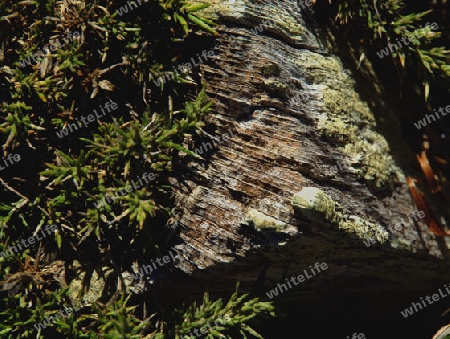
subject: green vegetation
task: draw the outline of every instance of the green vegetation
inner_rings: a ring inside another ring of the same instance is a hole
[[[422,85],[423,98],[427,101],[430,95],[430,87],[442,86],[447,88],[450,83],[450,51],[441,45],[448,45],[448,38],[442,35],[442,31],[448,31],[447,22],[443,19],[436,16],[430,18],[431,9],[416,12],[411,4],[407,5],[403,0],[375,1],[361,0],[354,0],[334,1],[330,0],[339,25],[346,30],[347,37],[360,44],[368,51],[374,52],[386,48],[390,44],[398,46],[390,56],[402,82],[409,80]],[[436,31],[423,29],[427,23],[437,23],[438,28]],[[401,39],[408,36],[417,37],[410,43],[406,44],[402,43]],[[419,2],[418,6],[422,5],[426,6],[425,2]]]
[[[271,310],[270,304],[243,300],[246,296],[233,295],[228,304],[210,303],[206,296],[199,310],[193,306],[183,313],[185,318],[173,318],[173,322],[165,322],[155,308],[151,319],[141,319],[135,312],[136,306],[122,288],[107,286],[97,293],[94,302],[82,305],[79,310],[38,331],[34,325],[57,313],[66,305],[74,305],[88,294],[93,295],[89,278],[113,272],[118,276],[131,267],[132,261],[147,262],[164,251],[165,226],[171,216],[173,200],[169,177],[174,176],[173,165],[180,157],[199,157],[187,147],[194,135],[202,133],[204,117],[213,105],[206,95],[206,85],[199,86],[193,81],[198,71],[176,75],[159,87],[152,80],[164,74],[183,61],[182,57],[198,52],[189,39],[200,38],[210,44],[215,34],[214,23],[198,14],[208,4],[194,4],[181,0],[152,0],[120,17],[116,10],[127,4],[116,1],[36,0],[18,2],[8,0],[0,2],[1,41],[0,71],[1,105],[0,136],[4,156],[19,154],[22,160],[1,171],[0,252],[22,240],[27,239],[48,224],[57,224],[58,230],[34,245],[0,260],[0,277],[3,289],[0,305],[0,338],[128,338],[170,338],[195,326],[205,319],[198,317],[223,316],[222,326],[211,332],[214,337],[239,324],[240,331],[259,337],[245,322],[265,310]],[[156,179],[104,205],[95,205],[103,198],[129,187],[133,179],[141,178],[144,173],[157,173]],[[79,120],[108,102],[117,103],[118,107],[95,123],[83,126]],[[66,287],[72,283],[75,275],[84,276],[78,296]],[[56,132],[69,127],[72,132],[63,138]],[[64,265],[65,277],[59,271]]]
[[[170,181],[175,163],[183,157],[198,157],[188,146],[196,134],[202,134],[205,118],[212,106],[206,95],[206,84],[199,84],[198,69],[182,75],[171,71],[187,57],[201,51],[198,42],[210,46],[216,33],[213,22],[198,14],[208,4],[193,4],[183,0],[151,0],[120,16],[116,11],[127,3],[114,0],[1,0],[0,5],[0,86],[1,94],[0,139],[4,157],[19,153],[21,160],[0,170],[0,251],[4,251],[21,239],[28,239],[49,224],[57,224],[58,230],[39,242],[8,257],[0,257],[0,277],[3,288],[0,303],[0,338],[179,338],[184,335],[193,338],[192,331],[214,322],[206,338],[263,338],[248,324],[255,316],[273,314],[272,304],[233,294],[225,305],[222,300],[210,301],[206,293],[202,305],[194,304],[163,316],[159,309],[150,309],[151,316],[144,319],[136,310],[139,305],[121,287],[107,285],[97,293],[94,301],[80,306],[78,311],[60,319],[50,326],[37,331],[35,324],[57,314],[64,305],[76,305],[88,294],[93,295],[90,278],[112,272],[118,277],[135,262],[148,262],[165,251],[165,225],[172,216],[173,200]],[[450,76],[447,50],[437,45],[441,36],[439,32],[418,32],[429,12],[403,14],[404,2],[393,0],[381,3],[358,0],[345,0],[336,4],[332,1],[339,23],[356,27],[354,38],[375,51],[403,36],[417,32],[418,39],[391,55],[402,79],[413,74],[421,81],[425,100],[432,96],[431,84],[445,86]],[[107,102],[116,102],[118,107],[95,123],[83,127],[78,120],[92,113]],[[127,191],[133,181],[145,173],[158,173],[156,179],[136,189]],[[77,276],[83,276],[78,295],[67,288]],[[128,192],[107,204],[97,205],[98,201],[124,190]],[[172,78],[158,87],[153,80],[167,73]],[[56,132],[75,126],[63,139]],[[273,89],[284,93],[283,84],[274,83]],[[60,275],[64,266],[65,278]]]
[[[205,293],[202,304],[197,307],[195,302],[185,310],[182,310],[174,314],[172,323],[177,324],[174,330],[175,334],[175,338],[185,338],[196,339],[195,329],[207,331],[205,338],[211,339],[216,338],[225,338],[229,339],[238,338],[247,338],[247,335],[257,338],[264,338],[246,323],[257,316],[273,315],[273,307],[270,302],[260,302],[257,298],[246,300],[248,296],[247,293],[238,297],[237,290],[230,298],[228,302],[224,305],[221,298],[215,301],[210,301],[207,293]],[[156,337],[157,338],[169,338],[166,336]]]

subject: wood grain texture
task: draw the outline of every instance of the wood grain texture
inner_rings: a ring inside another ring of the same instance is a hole
[[[333,37],[317,28],[309,15],[296,11],[294,1],[258,2],[235,1],[233,5],[217,1],[208,11],[209,15],[219,21],[215,58],[200,66],[200,78],[208,84],[208,94],[215,102],[215,108],[208,117],[209,133],[221,137],[232,130],[233,136],[202,155],[204,162],[186,156],[173,166],[181,175],[173,180],[178,211],[181,215],[179,236],[171,244],[179,253],[177,261],[166,277],[148,293],[169,305],[185,298],[201,296],[205,289],[213,294],[230,293],[239,280],[243,290],[263,294],[285,278],[297,274],[317,262],[327,262],[329,269],[304,285],[289,292],[287,303],[311,303],[341,293],[363,298],[378,306],[389,300],[392,314],[409,305],[413,296],[425,294],[446,282],[443,273],[448,268],[444,260],[449,256],[447,240],[436,238],[422,222],[413,222],[409,215],[415,210],[405,179],[406,175],[421,173],[413,155],[402,138],[398,121],[368,62],[364,61],[357,77],[345,72],[340,59],[334,54]],[[344,212],[382,226],[390,233],[390,240],[383,245],[367,247],[361,238],[326,222],[316,224],[291,207],[290,198],[304,187],[318,187],[342,206]],[[250,209],[255,209],[286,224],[286,231],[272,234],[257,231],[242,222]],[[273,26],[256,35],[251,29],[271,19]],[[377,148],[377,140],[387,140],[389,151]],[[381,160],[367,161],[369,155],[385,154]],[[206,137],[195,141],[195,147],[212,140]],[[409,222],[404,227],[389,229],[402,220]],[[330,170],[340,162],[347,164],[336,172]],[[378,179],[383,183],[382,189],[373,185]],[[364,150],[358,156],[353,149]],[[333,131],[339,123],[344,127]],[[364,83],[355,79],[365,77]]]

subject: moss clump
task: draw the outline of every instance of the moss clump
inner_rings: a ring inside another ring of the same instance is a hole
[[[444,46],[448,46],[448,37],[440,32],[441,28],[447,27],[448,18],[446,14],[434,15],[432,20],[438,20],[430,25],[428,15],[436,9],[430,2],[429,9],[422,12],[417,12],[416,2],[404,1],[400,0],[379,2],[374,1],[330,0],[327,14],[331,11],[336,15],[332,25],[341,31],[346,31],[346,38],[352,45],[365,51],[364,55],[367,57],[376,52],[379,58],[383,58],[383,53],[380,57],[380,50],[394,45],[397,49],[382,61],[388,61],[396,70],[403,84],[409,83],[422,84],[421,97],[426,101],[433,96],[433,92],[440,93],[441,84],[448,84],[450,77],[450,67],[446,54],[450,51]],[[404,42],[405,37],[410,42]]]
[[[24,276],[26,287],[0,300],[0,337],[30,338],[79,337],[146,337],[151,331],[133,316],[133,307],[121,308],[116,298],[124,289],[120,277],[133,262],[144,263],[161,256],[167,244],[166,224],[171,221],[174,199],[170,179],[177,175],[172,166],[184,156],[198,157],[189,147],[193,135],[203,133],[204,117],[213,106],[206,94],[206,86],[193,87],[199,67],[190,69],[190,74],[174,71],[186,61],[189,53],[201,52],[202,44],[192,45],[191,35],[217,35],[213,23],[198,13],[209,5],[194,5],[183,0],[145,1],[129,13],[116,1],[47,0],[18,2],[7,0],[0,5],[2,26],[2,53],[0,69],[0,86],[2,90],[0,125],[0,143],[5,156],[17,154],[24,159],[2,173],[0,225],[0,252],[7,244],[35,235],[45,224],[58,225],[55,232],[28,249],[0,262],[1,280]],[[112,306],[107,312],[83,308],[73,316],[65,317],[47,328],[38,330],[32,325],[50,317],[72,299],[76,302],[87,299]],[[59,275],[58,266],[51,261],[61,261],[64,266],[64,279]],[[93,320],[88,327],[78,325],[87,318]],[[39,279],[45,274],[62,279]],[[161,318],[157,309],[148,310]]]

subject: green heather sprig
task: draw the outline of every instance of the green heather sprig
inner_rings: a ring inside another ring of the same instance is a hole
[[[0,204],[0,243],[13,243],[20,238],[28,238],[44,224],[57,224],[59,229],[34,247],[0,260],[1,279],[19,278],[18,286],[24,286],[16,294],[0,301],[0,336],[11,338],[53,338],[58,334],[65,337],[84,338],[142,337],[142,320],[135,317],[127,298],[111,303],[108,313],[100,313],[95,332],[88,326],[96,316],[88,307],[82,309],[80,315],[71,315],[37,334],[33,324],[51,315],[67,301],[60,282],[50,278],[42,284],[43,257],[63,261],[76,277],[83,273],[88,277],[113,269],[119,275],[118,267],[125,269],[122,258],[132,256],[138,260],[150,259],[160,249],[166,236],[163,232],[174,204],[168,177],[177,175],[172,169],[179,156],[186,154],[197,157],[189,148],[185,140],[200,132],[204,125],[204,118],[212,106],[205,90],[191,81],[173,82],[159,89],[149,80],[154,72],[167,70],[178,56],[180,48],[195,53],[196,46],[188,46],[186,38],[191,35],[217,35],[212,22],[199,14],[208,4],[196,5],[183,0],[151,0],[130,16],[119,17],[115,12],[119,1],[86,1],[66,0],[18,1],[7,0],[0,3],[2,53],[0,73],[0,86],[3,90],[0,123],[0,137],[4,158],[17,153],[22,157],[10,173],[2,172],[0,191],[3,198]],[[74,133],[58,139],[56,132],[74,124],[99,105],[109,101],[117,102],[117,109]],[[156,179],[100,208],[95,208],[94,202],[107,194],[128,186],[133,178],[140,177],[146,172],[159,173]],[[80,32],[63,44],[55,44],[39,55],[33,55],[56,37],[66,36],[67,32]],[[105,298],[114,294],[114,285],[105,287]],[[82,265],[78,272],[71,268],[75,258]],[[89,290],[89,278],[81,282],[83,291]],[[36,56],[32,63],[22,62],[30,56]],[[0,244],[0,250],[7,250]]]
[[[336,10],[336,19],[339,24],[348,27],[348,31],[355,35],[355,41],[363,41],[364,47],[376,51],[394,44],[408,36],[415,36],[414,42],[410,44],[405,44],[391,54],[392,61],[399,71],[400,77],[404,78],[408,74],[418,74],[419,78],[423,85],[423,94],[426,102],[429,97],[431,84],[443,80],[445,84],[450,84],[450,77],[449,50],[442,46],[437,46],[437,42],[441,35],[439,31],[434,32],[424,29],[426,17],[430,14],[431,10],[418,13],[405,13],[407,6],[403,0],[376,1],[368,0],[345,0],[341,1],[329,0]]]
[[[263,302],[256,298],[249,298],[248,294],[238,295],[237,290],[240,284],[236,284],[236,290],[225,304],[221,298],[214,301],[210,300],[208,293],[205,292],[202,303],[199,305],[195,302],[184,310],[180,310],[174,313],[170,323],[176,325],[173,327],[167,326],[165,330],[157,331],[155,338],[163,339],[174,338],[176,339],[185,338],[193,339],[198,337],[197,333],[206,331],[206,338],[224,338],[228,339],[245,338],[249,335],[253,338],[258,338],[263,339],[263,337],[250,326],[248,322],[257,317],[274,316],[274,308],[271,302]]]

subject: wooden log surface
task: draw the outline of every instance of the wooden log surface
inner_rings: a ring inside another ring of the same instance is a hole
[[[241,282],[241,292],[249,292],[266,297],[265,293],[287,278],[298,275],[316,263],[326,263],[328,268],[275,299],[281,310],[301,319],[305,328],[338,322],[343,326],[334,332],[344,337],[358,331],[392,337],[391,326],[417,333],[426,328],[427,333],[435,333],[442,321],[439,314],[449,306],[443,300],[430,311],[437,322],[425,324],[418,320],[431,314],[427,309],[405,320],[399,313],[420,298],[433,293],[447,282],[449,247],[448,239],[434,236],[420,219],[414,222],[410,215],[415,209],[405,179],[407,175],[420,176],[420,170],[412,152],[402,137],[394,105],[383,90],[366,59],[357,71],[358,59],[344,66],[335,51],[333,36],[317,27],[308,8],[303,10],[291,0],[266,2],[237,0],[226,2],[215,0],[213,6],[204,12],[219,22],[218,29],[220,36],[215,43],[215,56],[199,66],[200,79],[208,84],[208,94],[215,102],[214,110],[207,116],[209,135],[193,141],[194,148],[203,147],[202,161],[186,155],[173,166],[180,175],[172,179],[180,225],[177,235],[171,239],[170,248],[178,253],[176,261],[161,281],[148,290],[148,296],[165,305],[174,305],[182,299],[199,298],[206,289],[214,296],[233,292],[237,281]],[[348,224],[334,223],[318,214],[314,217],[292,205],[292,196],[310,187],[318,188],[336,203]],[[376,230],[385,235],[368,247],[365,230]],[[258,226],[251,209],[265,218]],[[265,229],[271,222],[283,226]],[[395,228],[401,220],[406,223]]]

